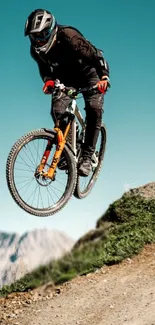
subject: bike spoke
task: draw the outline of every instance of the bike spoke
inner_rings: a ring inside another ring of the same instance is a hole
[[[56,191],[62,194],[62,191],[59,190],[61,189],[59,189],[54,186],[50,185],[53,190],[53,187]]]
[[[29,172],[33,173],[32,172],[32,170],[28,170],[17,168],[15,168],[16,171]],[[17,177],[19,177],[18,175]]]
[[[23,162],[24,163],[22,163],[18,161],[16,162],[19,164],[24,165],[31,169],[31,171],[33,171],[32,167],[24,160],[24,158],[19,155],[19,159],[20,157]]]
[[[47,186],[46,190],[47,188],[48,199],[48,203],[50,207],[50,199],[51,197],[53,204],[54,202],[53,198],[48,188]]]
[[[39,138],[37,141],[37,148],[35,142],[36,141],[33,141],[33,145],[36,151],[36,160],[35,165],[37,165],[39,161]]]
[[[16,182],[16,185],[18,185],[25,182],[29,182],[27,179],[25,180],[21,180],[23,181]],[[29,180],[31,180],[32,180],[32,178],[30,179],[30,178],[29,176]]]
[[[33,180],[34,179],[30,179],[29,181],[20,188],[18,188],[18,191],[20,191],[27,186],[26,190],[27,190]]]
[[[56,188],[52,186],[52,188],[50,185],[50,188],[52,191],[57,197],[58,198],[60,197],[56,194],[54,189],[56,189]]]
[[[62,185],[64,185],[64,184],[56,179],[56,183],[57,182]]]
[[[32,159],[34,163],[34,167],[36,165],[35,160],[32,153],[30,148],[28,143],[27,147],[30,153]]]
[[[30,156],[29,158],[28,152],[27,154],[26,150],[28,146],[28,143],[27,146],[23,147],[23,150],[25,155],[31,163],[34,167],[35,166],[33,161],[32,160]]]
[[[39,206],[39,197],[41,197],[42,206],[44,209],[42,196],[41,194],[40,187],[38,187],[39,192],[38,197],[38,204],[37,208],[41,208]]]

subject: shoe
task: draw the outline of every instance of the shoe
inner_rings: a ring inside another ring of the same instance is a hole
[[[78,170],[78,174],[81,176],[85,177],[89,175],[92,170],[92,168],[91,159],[87,157],[83,157],[82,159],[81,157],[81,160],[79,164]]]

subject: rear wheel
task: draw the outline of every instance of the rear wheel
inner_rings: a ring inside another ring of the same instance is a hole
[[[53,179],[51,179],[36,173],[47,144],[50,140],[52,147],[48,160],[43,171],[47,171],[51,163],[56,147],[56,137],[54,133],[46,131],[43,129],[38,130],[35,130],[25,135],[15,143],[11,150],[7,160],[6,171],[6,175],[8,187],[13,198],[18,205],[27,212],[34,215],[43,217],[52,215],[64,207],[74,192],[77,174],[76,167],[76,163],[73,155],[66,145],[63,151],[66,162],[66,170],[60,170],[57,166]]]
[[[101,169],[102,163],[103,162],[106,145],[106,129],[104,125],[102,125],[99,135],[96,147],[95,153],[98,158],[98,162],[97,166],[92,168],[92,171],[90,175],[86,177],[83,177],[79,175],[78,174],[76,186],[74,193],[74,196],[79,199],[85,198],[90,192],[92,189],[98,177],[99,173]],[[95,166],[94,162],[92,160],[92,167],[93,165]]]

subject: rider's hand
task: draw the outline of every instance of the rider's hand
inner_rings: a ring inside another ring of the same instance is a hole
[[[110,81],[108,76],[103,76],[101,80],[97,83],[98,89],[102,94],[105,94],[108,88],[109,86],[110,88]]]
[[[54,89],[55,83],[53,80],[50,80],[46,81],[43,87],[43,92],[46,94],[52,94],[52,93]]]

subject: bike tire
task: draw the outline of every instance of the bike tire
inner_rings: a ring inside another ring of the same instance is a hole
[[[102,166],[103,161],[106,147],[107,134],[105,125],[103,123],[100,130],[101,136],[101,143],[99,153],[99,161],[97,166],[94,171],[94,172],[91,177],[89,182],[86,187],[82,190],[80,188],[80,180],[82,176],[78,175],[77,176],[77,180],[75,189],[74,194],[74,196],[78,199],[82,199],[88,196],[88,195],[94,186],[95,183],[97,179]],[[89,177],[88,175],[86,178]]]
[[[50,216],[56,213],[62,209],[67,203],[71,197],[74,191],[76,184],[77,172],[75,159],[70,149],[65,145],[64,150],[68,167],[68,171],[67,178],[68,182],[66,186],[65,192],[63,194],[61,198],[56,205],[44,209],[39,209],[32,207],[28,204],[24,202],[17,190],[15,183],[14,174],[14,168],[16,159],[20,153],[20,150],[27,144],[35,139],[41,139],[49,140],[54,142],[55,134],[52,130],[48,132],[46,129],[38,129],[28,133],[20,138],[13,146],[8,156],[6,167],[6,177],[8,188],[12,197],[17,204],[24,210],[30,214],[41,217],[45,217]]]

